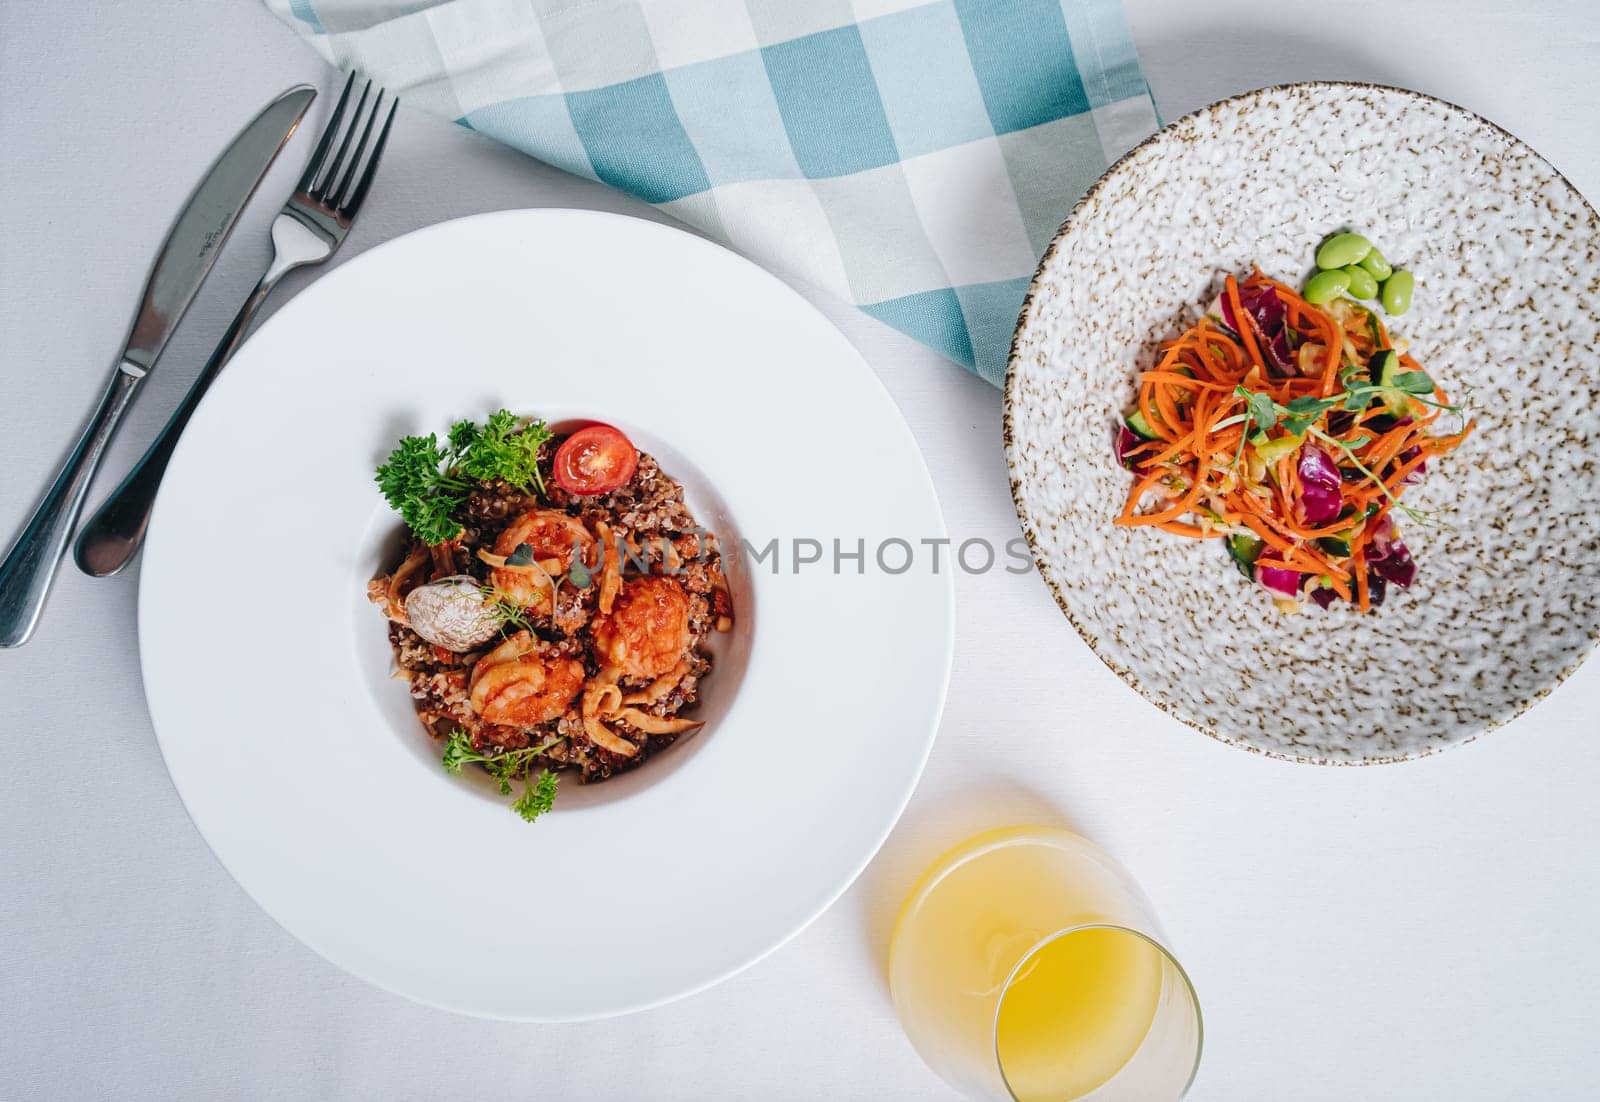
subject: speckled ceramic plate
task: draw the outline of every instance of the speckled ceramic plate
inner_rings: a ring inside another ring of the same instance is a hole
[[[1108,666],[1164,711],[1226,742],[1277,756],[1328,764],[1402,760],[1465,741],[1520,714],[1574,670],[1600,636],[1600,220],[1571,184],[1523,142],[1468,111],[1414,92],[1364,85],[1317,82],[1248,92],[1176,121],[1115,164],[1074,210],[1043,259],[1017,328],[1007,380],[1005,430],[1013,496],[1040,569],[1072,623]],[[1318,240],[1341,227],[1364,232],[1418,279],[1413,308],[1390,326],[1451,393],[1472,389],[1477,431],[1407,499],[1442,516],[1449,528],[1404,528],[1420,570],[1416,584],[1365,616],[1347,607],[1285,615],[1228,564],[1220,547],[1112,525],[1131,484],[1112,454],[1112,429],[1159,344],[1195,321],[1228,272],[1264,271],[1292,282],[1305,278]]]

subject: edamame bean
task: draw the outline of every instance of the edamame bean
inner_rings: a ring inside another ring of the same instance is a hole
[[[1337,269],[1320,271],[1308,280],[1303,291],[1303,295],[1307,302],[1316,305],[1322,305],[1328,303],[1345,292],[1350,286],[1350,277],[1346,271]]]
[[[1393,268],[1375,245],[1359,263],[1375,280],[1381,282],[1388,279],[1393,273]]]
[[[1323,270],[1341,269],[1347,266],[1357,264],[1367,256],[1372,249],[1371,242],[1364,236],[1351,232],[1344,232],[1333,235],[1323,242],[1316,252],[1315,259],[1316,265]]]
[[[1386,312],[1396,316],[1404,314],[1410,307],[1415,282],[1413,273],[1407,270],[1397,270],[1382,284],[1381,301]]]
[[[1378,294],[1378,282],[1365,268],[1359,265],[1351,265],[1342,269],[1350,278],[1348,292],[1352,297],[1363,300],[1370,300],[1376,298]]]

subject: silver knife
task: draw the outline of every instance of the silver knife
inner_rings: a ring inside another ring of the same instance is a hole
[[[312,87],[301,84],[284,93],[262,110],[237,136],[209,170],[167,236],[148,279],[127,342],[92,419],[0,567],[0,648],[25,644],[37,624],[48,591],[105,449],[143,377],[155,367],[167,342],[195,296],[249,198],[301,120],[316,94]]]

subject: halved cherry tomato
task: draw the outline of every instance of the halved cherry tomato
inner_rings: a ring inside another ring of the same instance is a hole
[[[553,461],[553,476],[557,484],[568,493],[585,496],[604,494],[620,487],[630,480],[637,466],[638,451],[626,436],[614,427],[603,424],[594,424],[575,432],[558,448]]]

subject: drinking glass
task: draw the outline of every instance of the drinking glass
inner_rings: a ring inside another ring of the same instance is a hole
[[[1199,1004],[1188,977],[1166,946],[1149,903],[1131,877],[1103,851],[1072,831],[1046,827],[1013,827],[980,834],[947,853],[922,876],[904,905],[893,934],[889,971],[894,1006],[904,1029],[924,1060],[946,1081],[972,1098],[1022,1102],[1075,1100],[1169,1102],[1186,1094],[1199,1064],[1203,1031]]]

